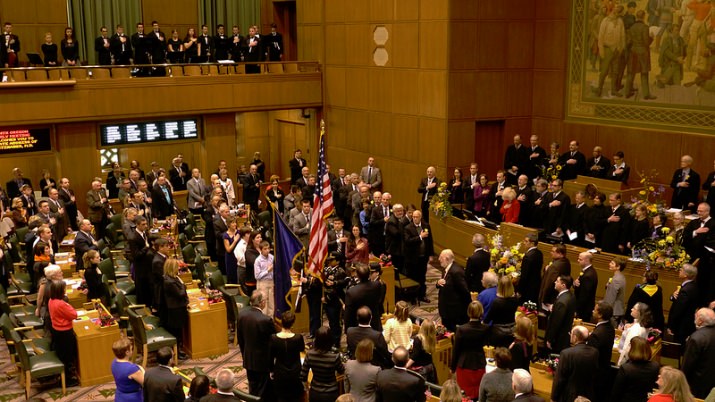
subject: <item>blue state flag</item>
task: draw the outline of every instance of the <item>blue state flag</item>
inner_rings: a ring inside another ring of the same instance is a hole
[[[275,316],[280,318],[282,313],[291,309],[288,299],[292,286],[290,270],[294,262],[300,255],[303,250],[303,245],[289,227],[283,218],[277,211],[275,205],[271,204],[274,217],[274,251],[275,255],[274,270],[275,306],[274,312]]]

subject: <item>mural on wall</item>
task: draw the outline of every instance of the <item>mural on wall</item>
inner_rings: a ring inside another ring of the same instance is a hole
[[[567,118],[577,120],[598,120],[599,124],[607,123],[683,131],[715,133],[715,1],[703,0],[574,0],[571,23]]]

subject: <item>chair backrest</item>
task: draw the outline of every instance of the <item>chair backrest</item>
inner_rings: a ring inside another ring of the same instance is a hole
[[[97,248],[100,250],[104,249],[107,246],[105,240],[103,239],[98,239],[97,242]]]
[[[244,74],[246,73],[245,64],[237,64],[234,69],[229,70],[229,73],[232,74]]]
[[[24,70],[12,70],[11,69],[10,74],[12,81],[19,82],[26,81],[26,77],[25,72]]]
[[[178,239],[179,245],[182,249],[187,246],[188,242],[188,241],[187,237],[185,233],[181,233],[178,235]]]
[[[0,327],[2,328],[3,336],[6,340],[11,340],[11,331],[14,327],[7,313],[3,313],[0,317]],[[11,354],[15,353],[13,348],[11,344],[8,344],[8,348]]]
[[[70,70],[70,72],[71,78],[76,79],[87,79],[87,70],[83,68],[74,68]]]
[[[106,226],[105,233],[105,238],[113,245],[118,243],[118,235],[116,231],[116,227],[114,223],[110,223]]]
[[[109,248],[110,247],[104,247],[100,249],[100,255],[102,259],[111,259],[111,252]]]
[[[282,64],[269,64],[267,65],[268,69],[268,72],[271,73],[282,73],[284,72]]]
[[[218,270],[217,270],[213,272],[209,278],[209,282],[211,286],[212,289],[215,289],[220,290],[224,288],[225,288],[225,282],[223,276],[223,274]]]
[[[28,353],[24,346],[22,348],[22,339],[19,333],[14,330],[10,330],[10,339],[16,347],[14,349],[20,363],[24,371],[30,370],[30,361]]]
[[[184,261],[188,263],[190,263],[195,260],[196,256],[195,251],[192,245],[190,244],[189,244],[182,248],[182,256]]]
[[[24,240],[26,236],[29,231],[29,227],[27,226],[22,227],[16,228],[16,232],[17,238],[19,242],[24,241]]]
[[[226,305],[227,313],[228,318],[230,322],[235,323],[237,322],[238,314],[238,309],[235,301],[232,296],[225,291],[225,289],[220,289],[222,297]]]
[[[147,343],[147,338],[143,320],[141,316],[136,312],[130,308],[127,309],[127,314],[129,318],[129,321],[135,341],[135,345],[142,345]]]
[[[110,219],[111,223],[113,223],[117,229],[122,227],[122,220],[123,216],[120,214],[114,214]]]
[[[8,238],[8,242],[11,246],[8,251],[11,258],[11,263],[17,263],[22,262],[22,258],[19,249],[20,249],[19,242],[19,238],[17,234],[13,234]]]
[[[111,69],[111,74],[113,79],[120,79],[131,78],[130,68],[126,67],[115,67]]]
[[[189,240],[193,240],[194,236],[195,236],[195,232],[193,224],[188,224],[184,227],[183,232]]]
[[[111,259],[103,259],[99,264],[99,268],[102,273],[102,274],[106,276],[108,280],[116,281],[116,276],[114,268],[114,265]]]
[[[183,67],[183,75],[186,76],[198,76],[202,75],[202,72],[200,66],[194,65],[188,65]]]

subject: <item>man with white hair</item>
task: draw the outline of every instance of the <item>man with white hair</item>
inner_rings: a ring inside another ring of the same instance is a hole
[[[545,402],[543,398],[537,395],[533,391],[533,381],[529,372],[523,369],[515,369],[512,375],[512,388],[515,393],[515,397],[514,401],[525,402]]]
[[[469,290],[473,292],[481,292],[484,288],[480,281],[484,272],[488,271],[490,264],[490,252],[485,248],[486,242],[484,235],[477,233],[472,236],[472,244],[475,248],[473,253],[467,260],[465,271],[467,278]]]
[[[403,204],[395,204],[389,217],[385,225],[385,252],[391,256],[394,267],[403,274],[405,273],[404,268],[405,255],[404,252],[404,229],[410,222],[406,216]]]
[[[700,189],[700,175],[690,168],[693,163],[693,158],[689,155],[685,155],[681,157],[680,164],[681,167],[674,172],[670,186],[674,189],[672,198],[671,207],[679,209],[687,209],[691,210],[696,206]]]
[[[373,199],[375,203],[372,210],[369,222],[368,235],[368,240],[369,248],[373,255],[379,256],[385,252],[385,245],[386,225],[392,212],[390,203],[391,199],[391,194],[387,192],[381,194],[377,190],[373,195]],[[378,206],[378,199],[380,200]]]
[[[425,221],[429,223],[429,211],[430,199],[436,194],[440,182],[436,175],[436,169],[432,166],[428,167],[426,172],[427,176],[421,180],[420,184],[417,191],[421,196],[421,210]]]
[[[682,370],[688,380],[693,395],[697,398],[705,398],[713,387],[715,387],[715,311],[708,308],[700,308],[695,314],[695,323],[696,329],[688,339],[685,348],[683,360]]]
[[[478,301],[482,304],[484,308],[484,312],[483,316],[487,317],[491,304],[496,297],[497,286],[498,282],[498,278],[497,274],[491,271],[486,271],[482,274],[482,278],[481,282],[484,290],[478,294]]]
[[[471,300],[470,292],[466,281],[464,269],[454,262],[454,252],[450,249],[444,249],[439,256],[440,266],[445,270],[441,278],[437,281],[438,295],[438,310],[443,324],[449,331],[456,332],[456,326],[468,322],[467,312],[467,308]]]
[[[670,297],[672,303],[668,318],[668,331],[671,332],[679,343],[684,344],[688,337],[695,329],[694,321],[690,318],[696,310],[698,306],[698,286],[695,280],[698,274],[698,268],[691,264],[683,264],[679,271],[679,277],[684,281],[676,289]]]
[[[234,383],[234,373],[229,369],[221,369],[218,374],[215,380],[216,381],[217,393],[215,394],[210,394],[200,399],[205,402],[234,401],[240,401],[240,399],[234,395],[233,391]]]
[[[555,374],[551,392],[551,397],[552,401],[572,401],[579,396],[583,396],[594,401],[595,393],[594,385],[598,371],[598,351],[595,347],[585,344],[589,334],[587,328],[580,326],[572,327],[570,341],[572,346],[561,351],[559,359],[559,364]]]

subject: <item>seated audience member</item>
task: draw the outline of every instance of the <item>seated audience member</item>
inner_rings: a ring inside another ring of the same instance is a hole
[[[620,356],[617,365],[619,366],[627,361],[629,352],[631,339],[635,337],[647,338],[648,329],[652,326],[652,318],[649,307],[643,303],[636,303],[630,312],[630,313],[634,320],[633,324],[628,324],[624,327],[619,344]]]
[[[302,395],[305,391],[302,383],[300,379],[301,363],[300,356],[305,350],[305,344],[302,335],[293,333],[291,329],[295,321],[295,314],[291,311],[287,311],[282,314],[281,318],[282,330],[276,334],[271,335],[271,342],[270,346],[272,366],[272,379],[281,386],[275,387],[276,395],[280,401],[290,401],[295,400],[298,395]]]
[[[497,369],[485,374],[482,378],[479,389],[479,402],[511,402],[514,398],[515,394],[512,388],[512,372],[509,368],[511,363],[511,354],[505,347],[496,347],[494,354]]]
[[[406,367],[422,375],[426,381],[433,383],[437,383],[437,376],[433,361],[433,355],[436,345],[436,329],[433,321],[427,318],[422,320],[418,334],[412,338],[412,347],[410,351],[410,358]]]
[[[333,402],[339,395],[339,390],[336,378],[336,374],[344,374],[345,368],[337,352],[332,351],[333,341],[328,327],[323,326],[316,331],[314,345],[306,354],[301,371],[301,379],[307,386],[309,374],[312,370],[312,379],[310,383],[309,396],[309,401],[324,402]]]
[[[515,398],[514,401],[537,402],[544,402],[544,399],[537,395],[533,391],[533,381],[529,372],[522,369],[515,369],[512,375],[512,388],[515,394]]]
[[[440,402],[463,402],[463,395],[462,391],[457,383],[455,379],[450,378],[442,384],[442,389],[439,398]]]
[[[130,361],[130,356],[132,355],[133,343],[127,337],[122,337],[113,343],[112,348],[115,358],[112,362],[111,367],[112,374],[116,385],[115,402],[141,402],[143,398],[142,386],[144,382],[144,376],[145,372],[144,368]]]
[[[651,347],[646,339],[639,337],[631,338],[628,357],[627,361],[619,367],[610,395],[610,401],[615,402],[646,402],[648,399],[648,395],[656,386],[656,382],[659,376],[660,364],[651,360],[652,354]]]
[[[185,399],[181,377],[175,374],[169,364],[173,356],[172,349],[167,346],[161,348],[157,351],[156,358],[158,366],[148,369],[144,375],[144,384],[143,389],[144,401],[174,401],[179,402]]]
[[[509,351],[511,352],[511,370],[521,369],[529,371],[530,364],[533,352],[533,345],[535,330],[533,323],[529,318],[521,314],[515,319],[514,334],[514,340],[509,347]]]
[[[468,314],[470,321],[466,324],[459,326],[454,336],[454,347],[452,355],[451,367],[451,371],[456,373],[457,382],[464,391],[467,396],[472,399],[477,399],[479,395],[479,387],[485,372],[486,360],[483,348],[488,339],[489,327],[481,321],[483,316],[484,311],[482,305],[479,301],[472,301],[468,308]]]
[[[694,398],[690,391],[690,389],[685,376],[681,371],[669,366],[663,366],[660,370],[660,374],[657,381],[658,388],[647,401],[650,402],[694,402]]]
[[[393,368],[380,371],[377,376],[377,401],[408,401],[423,402],[426,400],[425,391],[425,380],[420,376],[410,372],[405,369],[409,356],[408,352],[404,347],[399,347],[392,353]]]
[[[50,297],[48,306],[52,324],[52,349],[57,353],[58,357],[64,365],[65,369],[65,377],[68,379],[67,386],[74,386],[78,385],[78,381],[75,372],[77,356],[77,342],[72,323],[77,317],[77,311],[68,303],[64,300],[66,284],[63,280],[58,281],[53,281],[50,285]]]
[[[209,395],[210,389],[210,382],[207,376],[203,375],[196,375],[192,380],[189,389],[188,397],[186,398],[185,402],[198,402],[205,396]]]
[[[374,344],[370,339],[363,339],[358,344],[355,353],[355,360],[350,360],[345,364],[346,374],[345,389],[357,400],[361,401],[372,402],[376,401],[377,377],[380,367],[372,364]]]
[[[412,322],[409,316],[409,305],[404,301],[398,301],[395,306],[394,317],[389,318],[386,322],[383,328],[383,335],[387,343],[388,351],[393,351],[396,347],[401,346],[409,348],[412,329]]]

